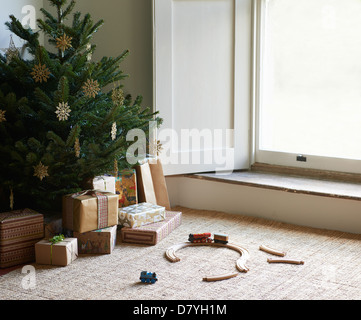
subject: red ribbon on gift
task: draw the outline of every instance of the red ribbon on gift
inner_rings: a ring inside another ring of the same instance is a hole
[[[102,229],[107,227],[108,225],[108,198],[107,196],[97,192],[94,192],[94,193],[98,200],[98,229]]]

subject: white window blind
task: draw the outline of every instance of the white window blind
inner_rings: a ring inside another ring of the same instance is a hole
[[[154,104],[164,122],[157,135],[163,146],[161,157],[166,175],[198,172],[231,170],[249,168],[249,142],[251,51],[251,0],[154,0]]]

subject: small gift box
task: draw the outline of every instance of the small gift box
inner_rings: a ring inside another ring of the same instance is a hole
[[[17,265],[35,261],[35,243],[44,238],[44,215],[30,209],[24,209],[22,210],[17,210],[8,212],[0,213],[0,268],[6,268]]]
[[[121,236],[122,242],[143,244],[150,245],[155,245],[166,237],[179,226],[181,225],[182,217],[182,212],[176,212],[166,211],[166,219],[162,221],[151,224],[146,225],[136,228],[131,228],[125,227],[121,229]]]
[[[165,208],[160,206],[149,203],[142,203],[140,204],[132,205],[127,207],[119,208],[118,220],[118,224],[125,227],[129,227],[133,228],[152,223],[164,220],[166,216]]]
[[[98,176],[93,179],[93,185],[92,189],[95,190],[106,192],[110,192],[111,193],[116,194],[115,183],[115,178],[114,176],[110,176],[105,175],[101,176]]]
[[[118,197],[116,194],[105,192],[100,192],[92,190],[88,190],[74,194],[70,194],[63,197],[63,212],[62,216],[63,222],[63,227],[66,229],[81,233],[87,232],[117,225],[118,221]]]
[[[138,203],[137,188],[137,182],[136,173],[135,169],[128,169],[117,172],[119,173],[115,178],[115,189],[116,189],[115,193],[117,193],[119,197],[119,207],[124,207],[136,204]]]
[[[78,254],[111,254],[116,244],[117,226],[113,226],[111,227],[102,229],[84,233],[80,233],[74,232],[73,236],[78,239]]]
[[[39,264],[51,265],[60,266],[66,266],[76,259],[78,255],[78,247],[76,238],[66,238],[60,242],[54,243],[48,240],[42,240],[35,244],[35,249],[36,263]]]

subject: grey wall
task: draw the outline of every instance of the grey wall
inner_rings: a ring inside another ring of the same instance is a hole
[[[130,49],[130,55],[126,58],[122,64],[122,70],[131,76],[124,81],[124,91],[135,96],[139,94],[143,96],[143,106],[153,106],[153,79],[152,36],[152,0],[77,0],[77,4],[76,9],[84,14],[89,12],[95,22],[102,19],[106,22],[94,37],[92,43],[97,44],[97,49],[93,56],[93,60],[98,60],[104,56],[117,56],[126,49]],[[45,0],[45,8],[47,8],[47,1]]]
[[[104,56],[117,56],[126,49],[130,49],[130,55],[126,58],[122,64],[122,70],[130,76],[123,82],[125,92],[130,93],[134,96],[139,94],[143,96],[143,105],[153,107],[153,85],[152,30],[152,0],[77,0],[76,10],[84,13],[90,13],[94,21],[102,19],[106,22],[104,25],[93,38],[92,43],[97,44],[97,50],[93,56],[93,60],[97,61]],[[47,0],[17,0],[13,1],[5,0],[0,0],[0,48],[8,48],[10,40],[10,33],[5,27],[4,22],[9,20],[9,15],[14,14],[21,22],[26,14],[22,13],[22,8],[27,5],[31,5],[35,7],[36,11],[36,18],[43,18],[38,9],[44,6],[47,11],[53,12],[53,8],[49,4]],[[21,42],[14,37],[15,44],[21,47]]]

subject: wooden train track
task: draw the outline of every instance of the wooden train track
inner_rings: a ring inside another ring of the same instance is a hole
[[[259,248],[259,249],[268,253],[283,257],[286,255],[286,252],[282,252],[282,251],[271,248],[270,247],[265,245],[261,245]]]
[[[270,263],[281,263],[292,264],[303,265],[304,263],[305,262],[301,260],[287,259],[269,259],[271,258],[267,259],[267,262]]]
[[[236,251],[240,253],[241,257],[236,261],[236,265],[237,269],[241,272],[248,272],[249,268],[245,265],[249,257],[249,252],[245,249],[238,245],[229,243],[228,244],[212,243],[198,243],[184,242],[186,243],[181,243],[174,245],[166,250],[165,256],[168,260],[172,262],[177,262],[181,259],[175,255],[176,251],[186,247],[195,246],[204,246],[223,247],[231,249]],[[203,278],[204,281],[215,281],[227,279],[231,278],[236,276],[238,274],[231,273],[233,274],[228,274],[224,275],[207,277]]]

